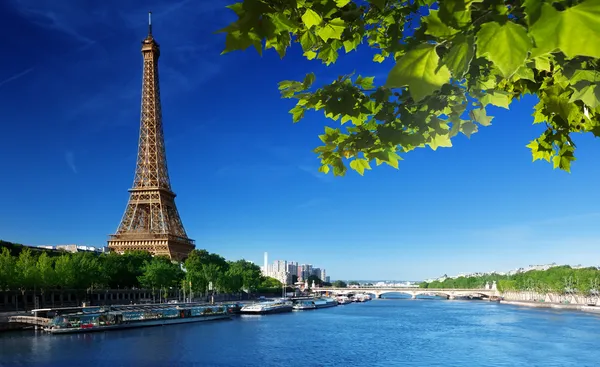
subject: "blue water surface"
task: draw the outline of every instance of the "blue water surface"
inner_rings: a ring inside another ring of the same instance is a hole
[[[480,301],[383,299],[325,309],[261,316],[238,316],[232,320],[72,335],[47,335],[32,331],[0,333],[0,366],[85,366],[89,367],[112,366],[371,366],[600,366],[600,317],[583,313],[523,308]]]

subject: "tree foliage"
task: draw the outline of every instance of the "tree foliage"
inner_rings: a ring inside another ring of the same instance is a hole
[[[205,250],[194,250],[185,262],[185,273],[179,264],[161,256],[152,257],[150,253],[143,251],[133,251],[122,254],[112,253],[99,254],[88,252],[71,253],[67,252],[45,251],[34,248],[2,242],[0,254],[0,291],[18,289],[22,291],[70,290],[143,288],[164,290],[182,286],[188,291],[192,288],[197,296],[207,292],[209,283],[213,281],[213,291],[235,293],[244,290],[248,292],[256,291],[263,280],[259,266],[245,260],[228,261],[218,254],[210,253]]]
[[[175,287],[180,283],[183,278],[183,272],[178,263],[173,263],[168,257],[156,256],[150,260],[145,262],[143,266],[143,274],[138,278],[141,285],[148,289],[159,289],[164,291],[170,288]]]
[[[443,281],[436,281],[428,283],[421,283],[420,288],[440,288],[444,289],[453,288],[483,288],[487,282],[491,283],[497,280],[497,288],[501,291],[533,291],[542,293],[547,292],[562,294],[569,293],[587,295],[593,294],[600,295],[600,270],[594,267],[586,268],[573,268],[569,266],[556,266],[546,270],[533,270],[512,275],[506,275],[492,274],[476,277],[466,277],[448,278]]]
[[[337,280],[332,283],[332,285],[333,287],[338,288],[346,288],[347,286],[346,282],[339,280]]]
[[[493,118],[486,113],[490,105],[509,109],[511,102],[529,94],[537,96],[539,101],[533,110],[533,124],[543,124],[545,128],[542,134],[528,144],[534,160],[545,160],[569,172],[576,148],[572,138],[573,133],[589,133],[600,136],[600,74],[597,67],[600,54],[600,0],[415,0],[411,1],[389,0],[352,1],[348,0],[292,1],[246,0],[228,6],[239,18],[222,30],[226,35],[224,53],[253,46],[259,54],[272,47],[283,58],[292,43],[299,43],[305,57],[329,65],[337,61],[341,53],[356,51],[371,52],[375,63],[394,62],[384,83],[375,84],[374,77],[349,74],[340,76],[330,84],[315,86],[315,74],[309,74],[301,81],[282,81],[279,86],[282,97],[296,100],[296,106],[290,110],[294,122],[301,120],[308,111],[323,111],[326,117],[337,122],[319,136],[323,144],[315,149],[322,164],[320,172],[344,175],[348,165],[361,175],[375,164],[385,163],[397,169],[400,155],[419,147],[452,147],[452,138],[461,133],[469,137],[482,126],[489,126]]]

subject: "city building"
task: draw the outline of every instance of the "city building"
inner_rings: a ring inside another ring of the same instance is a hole
[[[90,246],[71,244],[65,245],[45,245],[35,246],[38,248],[50,250],[60,250],[73,253],[78,252],[91,252],[102,253],[109,252],[108,247],[104,246],[97,247],[95,246]]]
[[[292,284],[293,276],[297,276],[298,281],[305,281],[312,275],[313,275],[324,281],[329,278],[326,274],[326,270],[321,268],[314,268],[312,264],[304,264],[300,265],[295,261],[276,260],[269,264],[268,259],[268,253],[264,252],[264,263],[261,269],[263,276],[275,278],[287,284]]]

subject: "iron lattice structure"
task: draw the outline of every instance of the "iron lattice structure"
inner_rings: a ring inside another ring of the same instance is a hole
[[[142,41],[143,71],[141,118],[137,163],[133,187],[129,190],[130,196],[124,215],[116,233],[109,237],[108,246],[111,251],[122,253],[128,250],[144,250],[156,255],[166,255],[175,260],[182,260],[195,248],[194,241],[188,238],[184,228],[174,201],[176,195],[172,192],[168,172],[163,131],[158,72],[159,44],[154,40],[150,21],[148,36]]]

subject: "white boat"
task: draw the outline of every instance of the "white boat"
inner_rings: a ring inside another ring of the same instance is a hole
[[[349,297],[345,296],[338,296],[337,295],[336,300],[339,305],[342,305],[352,303],[352,301]]]
[[[371,300],[371,296],[367,294],[356,294],[355,297],[354,296],[356,302],[366,302]]]
[[[245,314],[267,314],[287,312],[291,312],[293,309],[293,305],[290,301],[283,299],[279,300],[262,302],[246,305],[240,309],[240,313]]]

